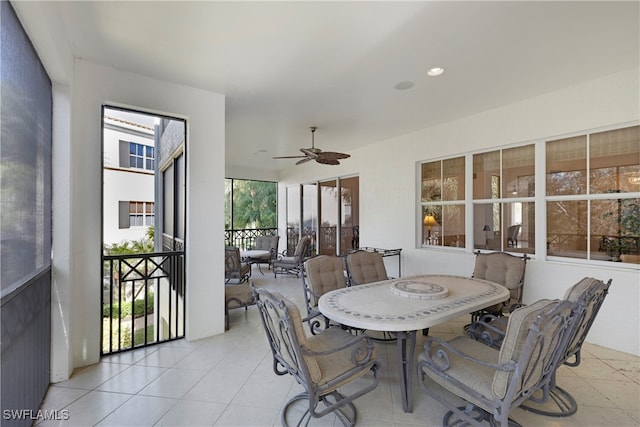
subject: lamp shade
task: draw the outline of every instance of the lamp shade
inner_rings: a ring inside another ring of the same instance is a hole
[[[430,227],[438,224],[434,216],[429,214],[426,214],[423,220],[424,225]]]

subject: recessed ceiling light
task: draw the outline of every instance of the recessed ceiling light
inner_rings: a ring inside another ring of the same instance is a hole
[[[410,81],[403,81],[398,83],[393,87],[397,90],[407,90],[413,87],[414,85],[414,83]]]
[[[434,67],[430,69],[429,69],[427,73],[430,77],[438,76],[444,73],[444,68],[440,67]]]

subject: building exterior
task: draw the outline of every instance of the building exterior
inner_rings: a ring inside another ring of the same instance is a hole
[[[144,238],[148,227],[154,226],[155,216],[154,189],[155,157],[154,128],[147,125],[118,118],[118,111],[105,109],[103,133],[103,242],[105,246]]]

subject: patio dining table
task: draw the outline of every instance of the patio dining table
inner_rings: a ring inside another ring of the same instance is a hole
[[[318,305],[319,311],[328,318],[346,326],[362,329],[396,333],[401,393],[404,412],[413,412],[412,389],[416,332],[506,300],[510,297],[509,290],[500,284],[484,280],[460,276],[446,275],[419,275],[402,278],[382,281],[334,290],[320,297]]]

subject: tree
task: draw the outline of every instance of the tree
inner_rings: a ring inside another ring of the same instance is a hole
[[[272,182],[245,180],[233,180],[233,229],[256,228],[273,228],[277,226],[277,184]]]

